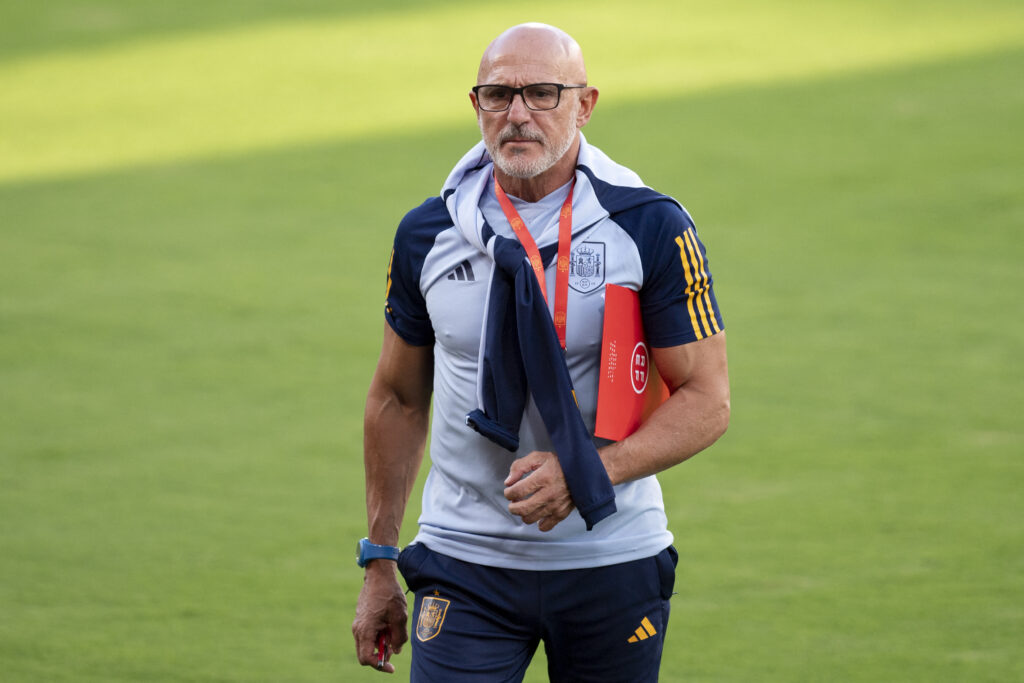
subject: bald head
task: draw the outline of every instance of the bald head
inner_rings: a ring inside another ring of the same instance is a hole
[[[486,49],[481,61],[477,79],[477,83],[508,83],[500,77],[507,77],[513,69],[526,69],[537,76],[526,76],[526,82],[553,82],[585,84],[587,76],[581,48],[571,36],[556,27],[539,23],[528,23],[511,27],[498,36]]]

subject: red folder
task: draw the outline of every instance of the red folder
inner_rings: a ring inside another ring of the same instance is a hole
[[[644,336],[637,292],[624,287],[608,284],[606,290],[602,347],[595,434],[600,437],[616,441],[624,438],[633,432],[669,395],[668,389],[655,368]]]

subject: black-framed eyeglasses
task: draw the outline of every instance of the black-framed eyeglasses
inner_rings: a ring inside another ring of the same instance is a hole
[[[482,110],[490,112],[500,112],[508,109],[516,95],[521,95],[527,108],[537,111],[542,111],[554,109],[559,105],[561,92],[566,89],[576,89],[589,87],[585,85],[569,85],[554,83],[536,83],[517,88],[509,86],[488,84],[474,86],[472,90],[476,96],[478,104]]]

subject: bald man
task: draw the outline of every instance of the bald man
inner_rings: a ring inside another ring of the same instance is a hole
[[[456,164],[439,194],[408,213],[398,227],[388,269],[383,346],[366,402],[364,449],[369,536],[357,548],[365,576],[353,628],[359,662],[388,673],[395,670],[390,658],[412,640],[411,681],[520,681],[540,641],[544,643],[551,681],[656,681],[674,586],[676,560],[656,473],[680,463],[713,443],[725,431],[730,413],[724,325],[714,293],[706,251],[688,214],[677,201],[645,186],[639,177],[588,143],[580,131],[592,115],[600,93],[588,83],[581,47],[569,35],[549,25],[527,24],[509,28],[486,48],[470,96],[483,139]],[[594,436],[605,296],[609,284],[636,290],[651,358],[670,391],[669,398],[631,435],[615,442]],[[431,465],[425,484],[417,536],[403,551],[397,548],[403,515],[424,453],[429,426]],[[416,596],[410,625],[399,573]]]

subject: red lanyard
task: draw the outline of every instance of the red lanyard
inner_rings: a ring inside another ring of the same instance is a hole
[[[572,205],[575,177],[559,215],[559,231],[553,320],[561,347],[565,350],[568,288],[572,226]],[[522,219],[495,177],[495,194],[515,234],[526,251],[546,301],[546,282],[543,263],[535,242]]]

